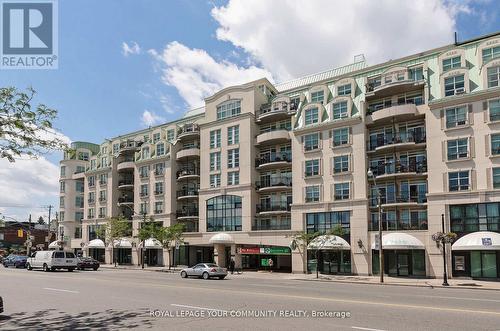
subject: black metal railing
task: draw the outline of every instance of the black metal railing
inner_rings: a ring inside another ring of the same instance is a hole
[[[200,173],[199,169],[179,169],[176,174],[177,178],[184,176],[195,175],[200,175]]]
[[[376,137],[376,139],[370,139],[369,146],[369,150],[374,150],[379,147],[384,146],[397,144],[404,143],[422,143],[426,142],[426,136],[424,132],[409,132],[405,134],[397,133],[399,134],[381,134]]]
[[[176,193],[177,198],[181,197],[190,196],[198,196],[198,189],[181,189],[183,190],[178,190]]]
[[[133,203],[134,201],[134,199],[130,197],[120,197],[122,198],[118,198],[118,202],[121,203]]]
[[[278,176],[280,177],[275,177],[261,178],[261,180],[256,182],[256,188],[258,189],[272,187],[284,187],[282,186],[291,187],[292,185],[292,179],[291,177],[283,176]]]
[[[256,159],[256,167],[265,164],[277,162],[291,162],[292,160],[292,153],[290,152],[283,152],[281,153],[272,153],[265,155],[261,156],[260,158]]]
[[[420,194],[416,195],[403,194],[399,195],[394,194],[382,195],[380,199],[382,205],[386,204],[405,203],[427,203],[427,198],[425,193]],[[377,196],[373,194],[370,198],[370,205],[373,207],[377,206]]]
[[[179,210],[177,210],[176,215],[178,218],[181,217],[198,217],[199,215],[199,210],[196,208],[183,208]]]
[[[282,211],[287,212],[291,211],[291,204],[289,203],[283,202],[281,203],[277,202],[275,203],[265,203],[257,204],[256,209],[257,213],[263,212]]]
[[[131,180],[121,180],[118,182],[118,186],[129,185],[133,185],[134,183],[133,179],[129,179]]]
[[[382,230],[386,231],[395,230],[428,230],[428,219],[411,219],[409,220],[382,220]],[[369,223],[369,231],[378,231],[378,220],[371,220]]]
[[[384,164],[379,165],[371,168],[372,171],[375,176],[387,175],[388,174],[411,173],[423,173],[427,172],[427,162],[425,158],[423,161],[417,162],[400,162],[402,161],[391,162]]]
[[[275,230],[290,230],[291,228],[291,222],[290,218],[285,220],[281,220],[275,223],[272,223],[267,220],[255,220],[252,224],[252,231]]]

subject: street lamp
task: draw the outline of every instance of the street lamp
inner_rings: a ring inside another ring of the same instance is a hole
[[[448,281],[447,272],[447,268],[446,249],[446,242],[444,239],[442,242],[443,249],[442,247],[443,261],[444,270],[443,277],[443,286],[449,286]],[[442,233],[445,234],[445,225],[444,214],[441,215],[442,227]]]
[[[370,168],[367,172],[368,177],[373,179],[374,185],[376,189],[377,193],[378,220],[378,226],[379,248],[379,267],[380,279],[380,283],[384,283],[384,275],[383,277],[384,271],[383,245],[382,242],[382,216],[381,197],[380,190],[376,182],[376,180],[372,170]]]
[[[144,269],[145,253],[145,240],[142,241],[141,254],[141,268]],[[132,211],[133,215],[142,215],[143,217],[143,224],[145,224],[146,220],[146,215],[147,217],[146,211],[141,212],[143,213],[138,213],[131,207],[127,205],[123,205],[130,209]],[[117,205],[120,207],[122,206],[118,203]]]

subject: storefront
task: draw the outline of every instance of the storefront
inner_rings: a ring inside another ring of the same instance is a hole
[[[390,276],[401,277],[426,277],[425,254],[425,247],[421,241],[411,235],[404,233],[390,233],[382,235],[382,244],[384,256],[384,273]],[[379,274],[379,256],[378,239],[372,245],[372,274]]]
[[[132,262],[132,246],[131,242],[126,239],[122,238],[122,239],[117,240],[114,242],[113,257],[113,262],[115,262],[119,264],[131,264]]]
[[[492,279],[500,279],[500,234],[494,232],[480,231],[468,234],[457,240],[452,246],[452,273],[453,277],[466,277]]]
[[[316,238],[308,245],[307,258],[307,266],[308,272],[315,272],[318,267],[318,271],[323,274],[351,274],[351,249],[349,243],[342,238],[334,235],[323,235]]]
[[[282,272],[291,272],[291,251],[289,247],[273,246],[266,247],[252,246],[243,246],[238,248],[237,252],[241,254],[242,268],[248,270],[264,270]]]
[[[174,257],[172,261],[173,265],[192,266],[199,263],[214,263],[214,248],[206,246],[197,246],[186,244],[180,246],[175,250],[173,254]]]
[[[103,241],[99,239],[95,239],[90,241],[87,247],[88,249],[88,256],[93,258],[101,263],[105,263],[105,245]]]
[[[163,266],[163,249],[162,244],[158,240],[153,238],[149,238],[144,241],[145,253],[144,251],[145,264],[148,266]],[[138,250],[139,254],[143,254],[142,250]],[[141,261],[141,257],[137,260]],[[140,246],[142,249],[142,242]]]

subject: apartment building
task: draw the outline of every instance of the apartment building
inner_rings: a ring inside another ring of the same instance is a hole
[[[379,273],[378,222],[383,228],[384,272],[393,276],[440,277],[443,271],[442,251],[432,239],[432,235],[442,230],[442,217],[446,232],[455,232],[458,236],[448,257],[452,277],[500,278],[500,37],[498,33],[457,44],[449,45],[373,66],[360,61],[338,68],[275,85],[264,79],[226,88],[207,98],[204,107],[192,110],[176,121],[109,139],[99,145],[75,143],[75,150],[87,153],[83,158],[67,154],[61,164],[61,208],[64,232],[76,235],[65,245],[108,263],[112,260],[111,251],[97,235],[96,229],[109,217],[121,215],[130,220],[130,234],[115,244],[114,252],[119,263],[139,264],[143,246],[136,238],[144,214],[164,226],[184,223],[184,242],[171,254],[152,239],[144,242],[147,265],[164,265],[171,263],[189,265],[204,261],[213,261],[225,267],[233,257],[237,267],[254,270],[265,269],[287,272],[303,272],[318,269],[323,273],[368,275]],[[332,229],[342,232],[325,243],[318,255],[312,245],[306,252],[290,249],[291,235],[301,231],[325,234]],[[67,187],[77,183],[82,191],[68,193]]]

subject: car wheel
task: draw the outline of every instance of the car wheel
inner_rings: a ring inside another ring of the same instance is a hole
[[[226,276],[219,276],[220,281],[221,280],[225,279]]]
[[[46,265],[48,264],[43,264],[43,270],[44,272],[48,272],[49,270],[48,266]]]
[[[50,270],[54,272],[55,270],[56,272],[56,268],[55,267],[51,267]]]
[[[26,268],[27,266],[27,270],[32,270],[32,268],[30,264],[31,263],[27,263]]]
[[[74,270],[74,268],[68,268],[68,270],[67,268],[68,272],[73,272]]]
[[[182,278],[187,278],[188,276],[186,272],[184,271],[182,271],[180,275],[181,275]]]
[[[98,270],[98,267],[93,267],[93,270],[96,271]]]
[[[209,278],[209,273],[208,272],[204,272],[202,275],[202,277],[204,280],[208,280]]]

